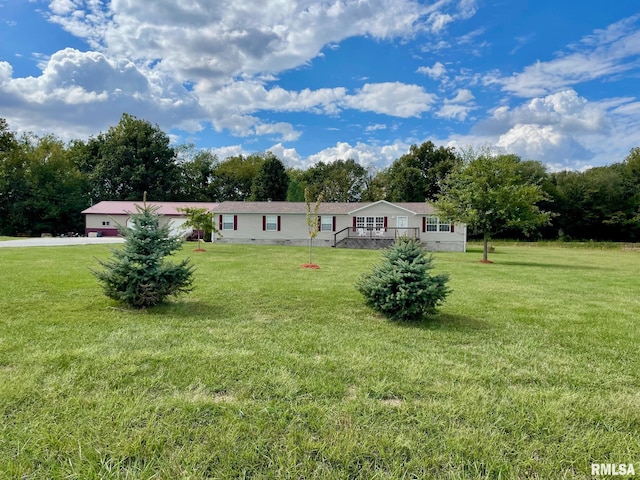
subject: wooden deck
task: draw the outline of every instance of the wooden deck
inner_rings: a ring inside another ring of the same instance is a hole
[[[419,228],[390,228],[378,230],[368,230],[360,229],[346,228],[334,234],[334,247],[341,248],[374,249],[383,249],[392,245],[397,238],[405,236],[413,238],[419,239]]]

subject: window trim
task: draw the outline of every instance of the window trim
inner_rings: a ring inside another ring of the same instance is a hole
[[[224,231],[228,231],[237,230],[237,216],[232,214],[220,214],[220,230]]]
[[[449,220],[441,220],[439,216],[433,215],[428,215],[423,218],[423,233],[454,233],[454,224]]]
[[[264,228],[265,231],[275,232],[279,230],[278,226],[279,222],[279,216],[277,215],[265,215],[265,219]]]
[[[320,227],[319,231],[324,232],[336,231],[335,230],[335,216],[325,215],[321,215],[320,218]],[[328,227],[329,228],[324,228],[324,227]]]

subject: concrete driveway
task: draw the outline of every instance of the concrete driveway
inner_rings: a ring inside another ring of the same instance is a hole
[[[20,247],[55,246],[78,245],[114,244],[120,243],[124,243],[125,239],[120,237],[53,237],[49,238],[28,238],[4,241],[0,241],[0,248],[5,247]]]

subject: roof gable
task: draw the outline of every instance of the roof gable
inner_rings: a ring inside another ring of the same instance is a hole
[[[415,215],[421,212],[416,211],[421,209],[417,206],[422,206],[422,203],[408,204],[397,204],[389,202],[385,200],[381,200],[376,202],[365,204],[349,212],[351,214],[355,214],[360,212],[366,209],[372,209],[381,206],[389,208],[397,209],[402,210],[408,213]]]

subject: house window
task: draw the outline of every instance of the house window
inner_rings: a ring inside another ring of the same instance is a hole
[[[234,215],[222,215],[222,229],[225,230],[234,230]]]
[[[320,230],[323,231],[333,231],[333,216],[321,216],[321,226]]]
[[[424,227],[425,232],[452,232],[452,227],[450,220],[442,220],[436,216],[429,216],[425,218]]]
[[[267,215],[266,218],[266,230],[269,231],[277,231],[278,229],[278,217],[275,215]]]
[[[360,228],[368,230],[380,230],[384,228],[384,217],[356,217],[356,229]]]
[[[444,220],[440,220],[439,227],[439,231],[442,232],[450,232],[451,230],[451,225],[450,221]]]
[[[432,216],[428,216],[430,217],[426,217],[426,231],[429,232],[434,232],[438,231],[438,225],[439,221],[438,217]]]
[[[103,221],[102,224],[104,226],[110,226],[110,221]]]

